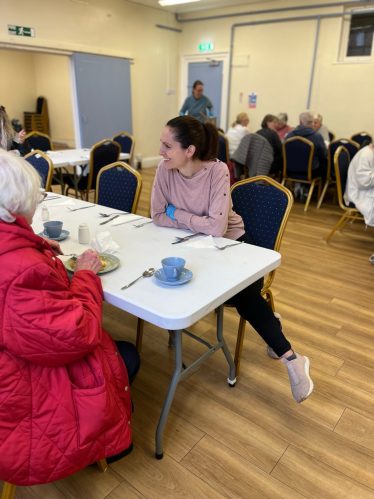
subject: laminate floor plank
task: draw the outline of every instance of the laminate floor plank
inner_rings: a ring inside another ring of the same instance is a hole
[[[54,499],[65,499],[68,497],[60,491],[52,482],[47,484],[39,485],[35,485],[30,487],[26,487],[20,486],[16,487],[15,499],[39,499],[43,498]],[[0,480],[0,494],[2,490],[4,482]]]
[[[374,420],[361,415],[349,409],[346,409],[342,417],[336,427],[334,431],[348,439],[370,449],[374,449]]]
[[[146,499],[146,497],[137,490],[125,480],[122,480],[124,481],[105,498],[108,499]]]
[[[346,382],[370,393],[374,394],[374,368],[365,367],[355,362],[349,361],[345,361],[342,367],[337,374],[336,377]]]

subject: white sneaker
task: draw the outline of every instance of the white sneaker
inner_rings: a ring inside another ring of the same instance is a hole
[[[298,403],[302,402],[308,398],[311,394],[313,390],[314,386],[313,382],[309,375],[310,362],[308,358],[304,356],[299,355],[295,353],[296,358],[292,360],[288,360],[284,358],[281,359],[281,362],[285,364],[288,371],[291,387],[292,394],[294,398]]]

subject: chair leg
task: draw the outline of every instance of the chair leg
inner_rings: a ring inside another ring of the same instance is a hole
[[[270,289],[269,288],[267,289],[262,291],[261,293],[262,295],[269,304],[271,307],[273,312],[275,312],[275,307],[272,293]]]
[[[322,184],[322,178],[318,183],[318,200],[319,200],[321,196]]]
[[[317,205],[317,209],[320,209],[322,203],[328,187],[330,181],[328,180],[326,180],[322,193],[322,194],[319,198],[318,204]]]
[[[281,185],[284,186],[286,181],[286,180],[284,177],[281,182]]]
[[[328,242],[330,238],[331,238],[334,233],[345,220],[346,218],[348,222],[348,220],[347,218],[348,212],[346,212],[341,218],[335,226],[329,235],[325,240],[325,242]]]
[[[108,467],[106,459],[104,458],[96,463],[100,471],[104,472],[107,471]]]
[[[138,353],[141,354],[142,346],[143,333],[144,325],[144,320],[139,318],[138,317],[137,325],[137,329],[136,346]]]
[[[242,353],[244,337],[246,324],[246,320],[241,317],[240,318],[236,347],[235,354],[234,362],[236,369],[236,377],[238,377],[240,368],[241,357]]]
[[[168,345],[169,347],[173,346],[173,343],[171,338],[169,335]],[[172,331],[172,335],[175,340],[175,333],[176,332]]]
[[[342,232],[342,231],[345,227],[350,220],[352,224],[353,220],[352,218],[351,220],[347,217],[340,227],[339,226],[338,232]]]
[[[304,207],[304,211],[306,212],[308,208],[313,192],[315,185],[315,181],[313,181],[310,188],[306,203]]]
[[[16,485],[11,484],[7,482],[4,482],[1,498],[2,499],[13,499],[15,494],[16,489]]]

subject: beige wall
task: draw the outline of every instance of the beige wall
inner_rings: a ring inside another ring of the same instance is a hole
[[[240,27],[235,29],[233,56],[249,56],[248,67],[233,67],[232,71],[229,114],[229,123],[233,122],[237,113],[244,111],[249,114],[251,121],[249,127],[252,132],[259,128],[263,116],[268,113],[288,112],[291,126],[298,125],[298,114],[306,108],[312,64],[317,21],[310,20]],[[320,32],[313,89],[310,108],[323,115],[325,125],[339,137],[350,137],[353,133],[364,130],[374,133],[374,103],[371,98],[374,81],[374,64],[336,64],[341,28],[341,18],[321,19]],[[214,42],[216,52],[229,51],[231,26],[235,23],[294,16],[301,16],[323,13],[342,12],[342,7],[336,8],[325,8],[248,16],[178,24],[184,30],[179,48],[180,55],[198,53],[198,44],[206,42]],[[185,17],[201,17],[227,13],[303,5],[302,1],[291,0],[286,1],[236,7],[229,9],[212,10],[190,14]],[[256,110],[248,109],[247,100],[249,92],[258,92],[258,104]],[[243,104],[239,103],[239,92],[243,92]],[[311,4],[323,3],[323,0],[314,0]],[[214,57],[214,51],[207,56]]]
[[[36,111],[36,86],[33,61],[29,54],[10,50],[0,50],[0,66],[1,70],[0,87],[0,104],[6,108],[7,113],[11,119],[18,118],[23,125],[23,115],[24,111]]]

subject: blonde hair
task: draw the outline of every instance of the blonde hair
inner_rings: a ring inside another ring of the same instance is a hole
[[[322,124],[322,119],[323,119],[322,115],[318,114],[314,114],[314,119],[317,119],[319,122],[321,126]]]
[[[17,155],[0,149],[0,219],[11,224],[15,219],[14,214],[25,216],[30,215],[34,213],[41,199],[40,186],[41,188],[41,178],[33,166],[25,160]]]
[[[15,132],[8,116],[4,107],[0,105],[0,143],[3,149],[8,150],[11,148],[13,141],[15,137]]]
[[[233,122],[231,126],[234,127],[238,124],[240,124],[244,121],[248,119],[249,122],[249,118],[247,114],[243,112],[238,114],[235,122]]]

